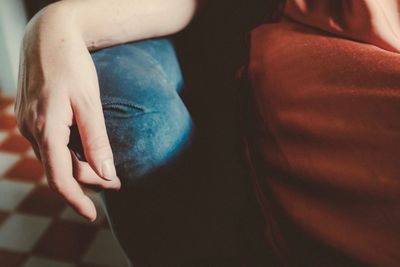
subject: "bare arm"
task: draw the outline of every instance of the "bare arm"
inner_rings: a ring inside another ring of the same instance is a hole
[[[126,42],[172,34],[184,29],[199,10],[201,0],[63,0],[47,7],[33,18],[27,27],[21,53],[18,89],[15,110],[18,126],[21,132],[31,143],[37,156],[43,163],[50,186],[58,193],[79,213],[90,220],[96,219],[96,211],[92,202],[83,192],[79,183],[95,185],[110,189],[119,189],[121,185],[116,173],[112,153],[105,126],[96,71],[88,51]],[[68,148],[70,128],[75,122],[78,126],[87,162],[78,161]]]
[[[49,6],[43,10],[38,15],[31,23],[42,31],[48,33],[56,32],[59,25],[65,21],[69,26],[69,28],[82,38],[89,49],[90,50],[111,46],[117,44],[149,38],[169,35],[178,32],[186,27],[195,15],[204,4],[206,0],[120,0],[111,2],[108,0],[65,0]]]

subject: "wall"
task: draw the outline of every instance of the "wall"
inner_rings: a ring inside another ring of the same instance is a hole
[[[8,96],[14,96],[16,91],[18,68],[20,45],[26,23],[26,14],[22,0],[0,0],[0,83],[1,93]]]

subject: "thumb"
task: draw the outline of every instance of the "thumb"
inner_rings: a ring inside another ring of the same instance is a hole
[[[115,168],[112,151],[109,141],[106,129],[102,107],[100,97],[88,97],[89,99],[77,101],[74,104],[70,103],[73,107],[75,119],[77,124],[82,143],[83,148],[86,159],[94,171],[101,177],[106,180],[113,180],[118,179]]]

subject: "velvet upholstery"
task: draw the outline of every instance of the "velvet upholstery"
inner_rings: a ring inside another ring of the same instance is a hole
[[[400,56],[398,52],[397,32],[390,34],[384,24],[397,26],[399,18],[392,13],[378,13],[384,10],[399,12],[391,8],[374,9],[385,3],[397,8],[397,1],[361,1],[288,1],[285,11],[285,17],[278,23],[260,25],[251,31],[251,46],[248,70],[250,85],[245,93],[243,124],[246,128],[244,141],[248,160],[259,205],[264,218],[264,237],[279,266],[399,266],[400,262],[400,119]],[[357,3],[358,8],[346,6],[345,2]],[[329,24],[330,18],[335,18],[336,24]],[[382,16],[393,20],[376,20]]]

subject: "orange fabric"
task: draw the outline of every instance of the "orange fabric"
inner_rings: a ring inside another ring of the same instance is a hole
[[[245,118],[248,130],[246,140],[249,162],[252,169],[257,196],[265,219],[265,237],[277,260],[276,266],[338,267],[351,266],[381,266],[396,267],[400,265],[400,54],[392,51],[397,49],[390,37],[373,29],[371,21],[359,21],[358,25],[371,25],[363,27],[369,34],[358,35],[357,27],[349,27],[345,30],[331,29],[324,16],[328,2],[348,2],[316,0],[307,2],[322,3],[312,11],[315,16],[302,19],[300,23],[285,19],[278,23],[261,25],[252,31],[249,76],[251,84],[250,101]],[[288,2],[287,14],[299,21],[298,12]],[[368,5],[379,2],[392,3],[396,1],[355,1],[350,2]],[[350,36],[372,44],[368,44],[349,40]],[[349,15],[347,21],[361,17]],[[334,37],[328,32],[336,32]]]

